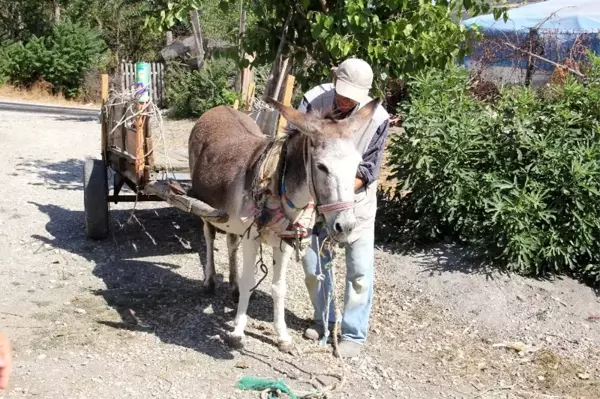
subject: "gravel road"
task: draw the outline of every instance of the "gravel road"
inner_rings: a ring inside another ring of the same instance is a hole
[[[0,328],[14,341],[15,369],[9,390],[0,393],[0,398],[259,398],[258,393],[236,390],[236,382],[244,375],[285,380],[297,393],[312,389],[304,380],[323,373],[340,371],[338,360],[300,337],[311,313],[299,263],[290,264],[286,317],[297,347],[293,354],[279,354],[273,341],[270,274],[251,298],[247,348],[242,352],[228,348],[221,338],[231,328],[235,310],[228,285],[220,275],[227,275],[225,237],[218,236],[216,264],[220,278],[216,297],[201,294],[200,224],[195,218],[159,203],[139,203],[132,215],[133,203],[111,205],[112,236],[101,243],[85,239],[83,225],[82,168],[86,156],[99,157],[99,124],[91,118],[19,113],[0,111],[0,254]],[[337,398],[400,398],[423,399],[452,398],[600,398],[600,338],[600,300],[593,290],[572,280],[540,281],[482,271],[469,263],[461,249],[447,246],[425,249],[415,254],[397,254],[381,248],[376,251],[376,295],[369,341],[363,358],[347,362],[345,387],[331,396]],[[188,128],[192,121],[167,124],[167,128]],[[327,384],[337,381],[330,377],[322,377]]]

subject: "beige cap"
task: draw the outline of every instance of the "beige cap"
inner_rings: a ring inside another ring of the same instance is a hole
[[[349,98],[360,103],[366,102],[369,98],[369,92],[372,86],[373,77],[373,73],[372,69],[368,63],[361,59],[351,58],[344,61],[336,68],[334,68],[335,78],[335,91],[342,96]]]

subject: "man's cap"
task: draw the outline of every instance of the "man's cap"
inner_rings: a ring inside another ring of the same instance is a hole
[[[351,99],[360,103],[365,103],[369,98],[369,92],[372,86],[373,77],[373,73],[372,69],[368,63],[361,59],[351,58],[342,62],[334,71],[336,77],[335,84],[335,91],[340,95]]]

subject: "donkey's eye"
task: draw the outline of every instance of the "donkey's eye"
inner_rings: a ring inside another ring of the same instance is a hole
[[[328,168],[323,164],[319,163],[318,165],[317,163],[317,168],[324,173],[328,174],[329,172]]]

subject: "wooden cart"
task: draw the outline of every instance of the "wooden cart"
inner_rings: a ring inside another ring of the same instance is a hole
[[[145,201],[164,201],[179,209],[207,219],[222,222],[227,220],[228,216],[225,212],[217,210],[198,200],[186,195],[191,185],[188,158],[187,137],[175,143],[165,143],[163,138],[152,134],[157,131],[156,121],[137,112],[147,104],[138,102],[133,98],[114,93],[108,94],[107,77],[103,74],[103,101],[101,113],[101,159],[89,159],[85,161],[83,173],[85,226],[86,236],[92,239],[105,239],[109,233],[109,217],[110,203]],[[276,111],[262,111],[260,112],[248,112],[257,122],[265,134],[277,134],[283,126],[283,118],[279,118]],[[294,77],[289,75],[283,103],[290,103]],[[134,194],[122,194],[122,189],[125,185],[132,190]],[[108,176],[113,179],[113,190],[109,192]]]

